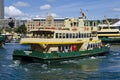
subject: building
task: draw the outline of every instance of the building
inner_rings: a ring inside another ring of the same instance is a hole
[[[4,0],[0,0],[0,19],[4,19]]]
[[[25,25],[26,25],[27,29],[28,32],[33,29],[38,29],[42,27],[44,28],[45,27],[64,27],[64,18],[54,18],[50,15],[48,15],[47,18],[35,18],[31,20],[28,20]]]
[[[81,26],[89,26],[93,27],[98,25],[98,20],[85,20],[81,17],[77,18],[79,19],[74,18],[68,19],[70,18],[54,18],[50,15],[49,15],[45,18],[35,18],[31,20],[28,20],[25,25],[26,25],[27,29],[28,32],[34,29],[36,29],[48,27],[52,27],[59,28],[67,26],[67,27],[71,27],[78,26],[76,27]],[[82,23],[83,21],[81,20],[84,20],[84,23]]]
[[[0,19],[0,28],[9,28],[11,27],[7,24],[12,20],[10,19]],[[26,20],[20,20],[12,19],[14,23],[14,26],[12,27],[16,28],[26,23]]]

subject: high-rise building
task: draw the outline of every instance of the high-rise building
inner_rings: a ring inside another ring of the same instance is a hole
[[[4,19],[4,0],[0,0],[0,19]]]

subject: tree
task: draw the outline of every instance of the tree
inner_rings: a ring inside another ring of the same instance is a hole
[[[13,21],[13,20],[9,22],[8,25],[12,28],[13,28],[15,23]]]
[[[22,34],[26,34],[27,33],[27,29],[25,25],[23,25],[19,26],[18,29],[17,27],[15,32]]]

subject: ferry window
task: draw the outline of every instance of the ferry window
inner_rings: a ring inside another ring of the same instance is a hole
[[[62,38],[62,36],[60,32],[59,34],[59,38]]]
[[[89,33],[87,33],[87,39],[89,37]]]
[[[49,35],[48,33],[47,38],[50,38],[50,34]],[[41,36],[40,35],[40,37],[41,37]]]
[[[59,37],[61,34],[62,33],[59,33]]]
[[[86,33],[86,38],[88,38],[88,33]]]
[[[70,32],[68,35],[68,38],[70,38]]]
[[[97,32],[95,35],[96,38],[97,34]]]
[[[76,24],[78,23],[74,22],[74,26],[76,26]]]
[[[91,37],[89,32],[88,37]]]
[[[75,38],[75,33],[73,33],[73,38]]]
[[[81,34],[81,38],[83,38],[83,34]]]
[[[37,38],[40,38],[40,35],[37,35]]]
[[[59,34],[59,38],[62,38],[61,34],[60,36]]]
[[[103,29],[108,29],[108,27],[103,27]]]
[[[97,34],[95,33],[93,33],[93,37],[96,37]]]
[[[91,37],[94,37],[94,34],[91,34]]]
[[[64,50],[64,45],[60,46],[63,48],[61,48],[63,52]]]
[[[72,38],[72,33],[70,33],[70,38]]]
[[[84,32],[82,35],[82,38],[84,38]]]
[[[66,33],[66,38],[68,38],[68,33]]]
[[[44,38],[44,34],[42,34],[42,38]]]
[[[117,29],[114,27],[110,27],[110,29]]]
[[[90,44],[90,48],[92,48],[92,44]]]
[[[101,27],[98,27],[98,30],[101,30]]]
[[[85,33],[85,38],[87,38],[87,33]]]
[[[58,38],[58,33],[56,33],[56,38]]]
[[[92,37],[92,34],[90,32],[90,37]]]
[[[90,37],[92,37],[92,34],[90,32]]]
[[[58,46],[59,53],[60,52],[62,52],[62,46]]]
[[[71,22],[71,28],[73,26]]]
[[[53,36],[55,35],[51,34],[51,38],[53,38]]]
[[[91,48],[93,48],[93,44],[91,44]]]
[[[84,38],[86,38],[86,33],[84,33]]]
[[[66,44],[65,49],[68,49],[68,46]]]
[[[88,33],[88,37],[90,37],[90,33]]]
[[[78,38],[78,33],[76,33],[76,38]]]
[[[80,27],[78,25],[78,21],[77,23],[77,27]]]
[[[63,38],[65,38],[65,33],[63,33]]]
[[[88,38],[88,33],[86,33],[86,38]]]
[[[86,38],[86,33],[84,33],[84,38]]]
[[[79,37],[80,39],[81,35],[79,32]]]

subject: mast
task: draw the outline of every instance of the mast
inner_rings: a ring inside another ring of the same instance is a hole
[[[107,22],[108,28],[110,28],[110,23],[106,17],[107,16],[103,16],[105,17],[105,21]]]

